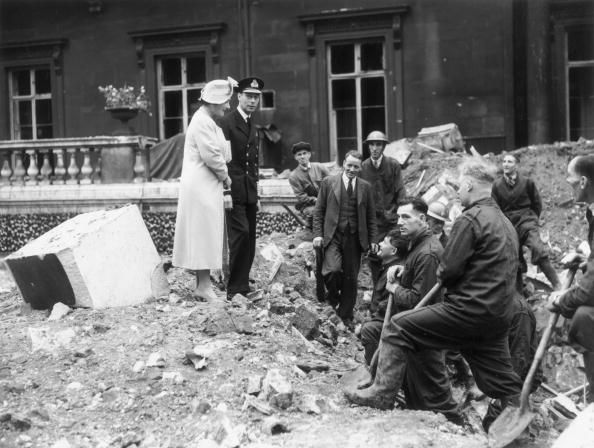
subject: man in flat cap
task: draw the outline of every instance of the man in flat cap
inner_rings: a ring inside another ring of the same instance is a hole
[[[329,171],[323,164],[315,162],[310,162],[311,154],[311,145],[306,142],[297,142],[292,147],[292,152],[299,165],[290,173],[289,182],[297,198],[296,209],[305,215],[307,221],[308,227],[312,227],[313,212],[315,207],[321,181],[330,174]]]
[[[394,159],[383,154],[385,148],[388,142],[386,135],[378,129],[369,133],[364,143],[368,145],[370,157],[362,163],[360,177],[370,183],[372,186],[375,203],[378,229],[378,241],[382,241],[389,231],[395,228],[398,220],[397,213],[398,203],[407,195],[403,182],[400,164]],[[370,256],[369,261],[373,284],[377,282],[382,261]]]
[[[250,293],[249,280],[249,275],[255,254],[256,232],[256,215],[259,207],[258,186],[258,133],[256,127],[252,122],[252,115],[257,108],[264,83],[260,78],[250,77],[239,81],[237,89],[238,107],[221,119],[219,123],[231,147],[232,159],[228,164],[228,172],[231,179],[231,193],[233,208],[226,211],[226,216],[229,250],[229,275],[227,285],[227,298],[231,299],[236,293],[245,294]]]

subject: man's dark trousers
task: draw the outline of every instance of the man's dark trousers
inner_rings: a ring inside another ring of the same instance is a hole
[[[233,209],[226,211],[226,221],[228,228],[229,254],[230,254],[229,265],[229,282],[227,286],[227,292],[229,296],[238,293],[247,294],[249,291],[249,276],[251,267],[255,256],[256,240],[256,224],[257,204],[237,204],[233,203]]]
[[[417,352],[408,354],[406,358],[406,372],[402,385],[405,395],[406,404],[409,409],[418,410],[430,410],[442,413],[447,416],[452,415],[457,415],[457,403],[452,399],[450,382],[447,372],[444,368],[444,352],[437,350],[422,350]],[[376,317],[364,325],[361,330],[361,339],[365,349],[365,358],[368,365],[369,365],[380,340],[383,324],[383,319]]]
[[[352,232],[349,223],[343,231],[337,230],[325,250],[322,272],[328,293],[327,300],[333,306],[339,305],[337,313],[342,319],[352,319],[357,296],[357,280],[360,267],[361,251],[357,233]]]
[[[513,370],[508,343],[508,327],[500,322],[477,322],[476,317],[463,314],[449,303],[440,303],[415,310],[407,311],[393,316],[387,328],[382,334],[382,343],[398,347],[406,352],[414,352],[425,349],[456,349],[460,351],[469,364],[478,387],[491,398],[502,398],[520,394],[521,380]],[[406,360],[399,360],[404,364]]]

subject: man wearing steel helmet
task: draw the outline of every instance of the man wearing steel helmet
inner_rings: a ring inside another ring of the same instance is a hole
[[[252,122],[252,115],[257,108],[264,83],[260,78],[250,77],[239,81],[237,89],[238,107],[221,119],[219,124],[231,146],[232,159],[228,164],[228,170],[231,181],[231,194],[233,205],[232,209],[226,209],[226,219],[229,248],[229,273],[227,285],[227,298],[229,299],[237,293],[246,294],[250,292],[249,281],[249,274],[255,254],[256,230],[256,217],[259,205],[258,190],[258,135],[256,127]]]
[[[397,225],[398,218],[396,213],[399,201],[407,195],[403,182],[400,164],[394,159],[383,154],[388,141],[385,134],[377,129],[369,133],[364,143],[368,145],[370,157],[362,163],[360,177],[371,184],[375,201],[378,230],[378,241],[383,240],[387,233]],[[378,279],[382,261],[370,258],[370,268],[374,285]]]

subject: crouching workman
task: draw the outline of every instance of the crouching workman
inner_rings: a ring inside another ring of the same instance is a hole
[[[565,317],[571,319],[569,331],[569,342],[579,351],[583,353],[584,367],[589,386],[589,392],[587,396],[587,402],[594,403],[594,250],[592,250],[587,261],[587,269],[584,275],[576,285],[565,291],[553,292],[550,297],[548,307],[553,312],[559,312]],[[589,155],[577,157],[571,160],[568,167],[568,183],[572,186],[576,202],[586,202],[589,206],[586,212],[586,217],[589,225],[588,234],[588,241],[590,248],[594,249],[594,216],[591,208],[594,203],[594,156]]]
[[[328,169],[320,163],[310,162],[311,154],[311,145],[306,142],[298,142],[292,146],[292,152],[298,165],[291,173],[289,177],[289,183],[297,199],[295,208],[305,216],[307,221],[308,227],[312,228],[313,215],[320,184],[322,180],[329,175]]]
[[[392,315],[411,309],[424,297],[435,284],[437,280],[436,272],[443,252],[443,248],[437,238],[433,235],[427,224],[427,205],[421,198],[408,198],[403,200],[397,210],[398,220],[401,235],[408,240],[408,250],[404,264],[390,267],[386,275],[388,282],[385,287],[393,293],[393,302]],[[461,418],[457,410],[457,404],[452,397],[450,383],[445,364],[444,352],[440,350],[427,349],[407,353],[407,362],[403,385],[407,407],[411,409],[436,411],[444,413],[448,418],[460,424]],[[362,343],[366,350],[366,360],[369,352],[368,348],[377,348],[382,329],[383,319],[378,316],[363,326],[361,332]],[[384,251],[391,252],[392,246],[385,241],[380,244],[380,257],[384,258]]]
[[[519,161],[516,155],[509,154],[504,156],[502,167],[503,171],[503,176],[496,180],[492,189],[492,195],[498,205],[514,226],[517,231],[521,250],[522,246],[527,246],[531,252],[531,263],[538,266],[552,285],[553,289],[558,289],[560,285],[557,274],[550,261],[548,249],[540,239],[539,224],[539,219],[542,209],[542,202],[535,183],[529,178],[520,174],[517,166]]]
[[[356,151],[349,151],[345,156],[342,173],[327,177],[322,181],[314,213],[313,232],[314,236],[313,245],[324,249],[322,272],[327,290],[327,302],[337,309],[337,314],[349,328],[353,329],[353,312],[357,296],[357,280],[362,252],[368,250],[377,251],[376,237],[377,231],[374,203],[370,183],[357,177],[361,169],[361,154]]]
[[[459,197],[465,212],[455,221],[437,274],[446,290],[444,302],[401,313],[393,316],[386,330],[382,333],[377,370],[374,383],[366,389],[345,391],[346,396],[352,403],[383,409],[393,408],[396,395],[403,382],[408,355],[426,349],[459,349],[471,368],[478,387],[488,396],[499,399],[499,411],[509,403],[518,404],[522,381],[513,370],[510,358],[507,335],[512,315],[511,303],[513,299],[518,261],[518,242],[515,230],[491,197],[491,187],[496,175],[496,169],[482,161],[471,159],[461,164]]]

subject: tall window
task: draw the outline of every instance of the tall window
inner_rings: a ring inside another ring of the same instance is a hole
[[[594,138],[594,25],[584,25],[580,26],[567,28],[566,50],[567,58],[566,64],[567,70],[567,84],[566,88],[567,106],[567,127],[569,140],[576,140],[582,137],[589,139]]]
[[[178,133],[185,132],[197,104],[202,88],[206,82],[206,56],[203,52],[195,55],[187,56],[169,56],[161,58],[157,61],[157,68],[159,88],[159,105],[160,127],[159,131],[161,138],[168,138]]]
[[[373,130],[386,131],[386,87],[384,45],[383,41],[367,41],[354,43],[333,43],[328,46],[327,51],[329,90],[329,112],[331,152],[341,160],[346,152],[353,149],[362,151],[362,142],[367,134]]]
[[[17,69],[9,71],[9,95],[11,115],[11,139],[36,139],[53,138],[53,129],[51,76],[50,67],[36,67],[38,68]]]

